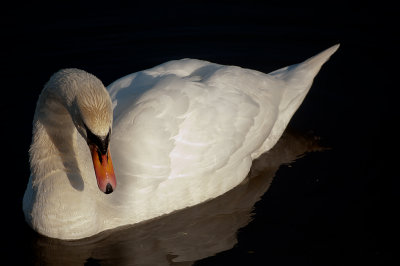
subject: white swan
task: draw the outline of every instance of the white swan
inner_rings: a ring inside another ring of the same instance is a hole
[[[336,45],[302,63],[277,70],[269,74],[232,66],[224,66],[199,60],[187,59],[168,62],[151,69],[131,74],[116,81],[108,87],[108,93],[100,80],[85,71],[74,69],[61,70],[52,76],[39,97],[33,123],[33,136],[30,152],[31,173],[23,201],[23,208],[26,220],[34,230],[46,236],[63,239],[77,239],[90,236],[105,230],[146,220],[217,197],[239,184],[247,175],[254,159],[271,148],[282,134],[291,117],[303,100],[320,68],[340,46]],[[110,154],[114,157],[115,176]]]

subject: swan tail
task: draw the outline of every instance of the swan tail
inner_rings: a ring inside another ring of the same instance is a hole
[[[274,77],[283,82],[283,91],[281,101],[279,105],[279,109],[278,116],[269,136],[258,151],[252,154],[253,159],[258,157],[259,155],[273,147],[283,133],[292,116],[302,103],[310,88],[313,82],[314,78],[318,73],[322,66],[336,51],[339,47],[339,43],[308,59],[301,63],[285,67],[269,73],[269,75]]]
[[[291,83],[298,84],[298,87],[303,86],[306,84],[311,84],[314,78],[317,74],[322,66],[336,51],[339,48],[340,44],[337,44],[327,49],[312,57],[301,63],[285,67],[269,73],[269,75],[273,76],[279,79],[284,80],[290,84]]]
[[[336,51],[339,47],[339,43],[308,59],[304,62],[286,67],[270,73],[270,75],[277,77],[279,79],[284,81],[285,87],[279,108],[280,112],[279,113],[283,115],[282,120],[286,117],[288,121],[303,101],[311,86],[315,77],[318,73],[323,65]]]

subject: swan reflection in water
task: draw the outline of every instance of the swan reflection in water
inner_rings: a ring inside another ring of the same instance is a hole
[[[80,240],[66,241],[36,235],[33,244],[34,260],[41,264],[62,265],[82,265],[86,262],[96,261],[103,265],[172,265],[177,264],[190,265],[199,260],[233,248],[237,241],[237,231],[248,224],[252,219],[252,211],[254,205],[268,189],[274,176],[280,165],[290,163],[308,152],[323,150],[317,144],[314,137],[307,137],[287,131],[274,148],[254,161],[248,177],[239,185],[230,191],[210,201],[141,223],[106,231],[92,237]]]

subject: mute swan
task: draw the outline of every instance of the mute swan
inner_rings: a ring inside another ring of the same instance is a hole
[[[215,198],[239,184],[248,174],[253,160],[273,147],[282,134],[290,119],[303,100],[320,68],[340,46],[336,45],[302,63],[283,68],[268,74],[233,66],[225,66],[193,59],[171,61],[147,70],[131,74],[114,82],[106,89],[100,80],[85,71],[76,69],[64,69],[54,74],[44,88],[38,100],[33,122],[33,134],[30,155],[31,174],[23,199],[23,209],[27,223],[39,233],[50,237],[64,239],[77,239],[91,236],[105,230],[146,220]],[[115,174],[111,154],[114,158]]]

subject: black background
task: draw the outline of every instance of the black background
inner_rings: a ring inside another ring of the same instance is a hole
[[[394,83],[397,68],[395,56],[398,46],[395,8],[381,1],[369,2],[362,1],[342,3],[335,1],[317,3],[270,1],[171,1],[160,3],[150,1],[125,5],[114,2],[87,2],[59,1],[53,4],[19,3],[3,7],[1,13],[2,44],[1,52],[1,95],[2,228],[2,257],[8,264],[33,263],[28,255],[31,249],[29,239],[35,235],[24,221],[22,210],[22,198],[29,175],[28,151],[31,139],[31,123],[38,95],[51,74],[62,68],[71,67],[81,68],[96,75],[107,85],[119,77],[148,68],[169,60],[189,57],[225,64],[231,64],[267,72],[299,62],[339,42],[342,46],[319,73],[309,94],[291,121],[290,127],[322,137],[323,144],[330,147],[329,151],[311,154],[296,163],[296,170],[283,166],[279,171],[271,188],[256,205],[254,221],[238,232],[238,243],[234,248],[198,262],[198,265],[369,265],[390,265],[392,251],[393,218],[398,208],[393,199],[397,186],[396,173],[397,143],[395,126],[399,120],[397,101],[398,84]]]

